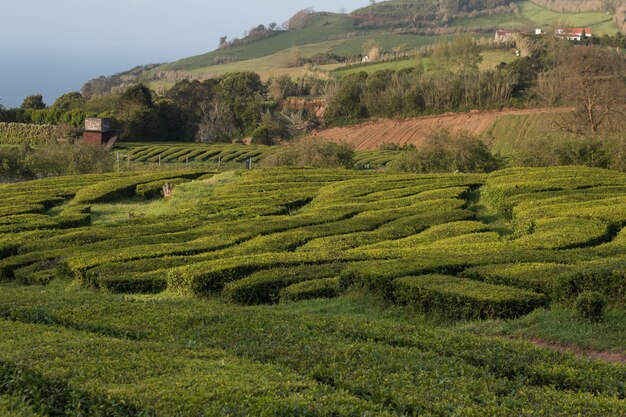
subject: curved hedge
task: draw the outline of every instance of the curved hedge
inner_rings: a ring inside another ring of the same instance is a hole
[[[403,304],[412,306],[423,312],[432,313],[455,319],[480,319],[513,318],[525,315],[537,308],[548,306],[548,299],[544,296],[530,291],[512,288],[507,286],[493,285],[455,277],[442,275],[425,275],[423,276],[399,278],[394,281],[395,294],[398,301]]]

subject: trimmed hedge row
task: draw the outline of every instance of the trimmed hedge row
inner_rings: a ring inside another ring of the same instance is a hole
[[[531,291],[512,288],[507,286],[493,285],[455,277],[442,275],[425,275],[414,277],[407,277],[396,279],[393,284],[397,301],[403,304],[411,306],[425,313],[434,313],[454,319],[480,319],[515,318],[528,314],[537,308],[547,306],[549,300],[544,296]]]
[[[486,265],[470,268],[463,271],[462,276],[470,279],[487,282],[492,284],[505,285],[526,289],[546,294],[555,297],[557,289],[559,285],[559,275],[573,270],[576,267],[572,265],[553,263],[532,263],[527,263],[490,265]]]
[[[139,175],[120,178],[98,183],[88,187],[84,188],[77,192],[71,204],[84,204],[104,202],[109,202],[134,195],[138,185],[166,179],[178,178],[193,179],[201,176],[207,174],[207,171],[181,171],[177,172],[165,172]]]
[[[282,289],[291,285],[312,280],[336,276],[338,276],[344,265],[339,264],[326,264],[322,265],[309,265],[295,266],[287,268],[277,268],[256,272],[245,278],[232,282],[226,284],[222,292],[222,296],[226,299],[234,303],[247,305],[258,304],[266,304],[277,303],[281,297],[280,295]]]
[[[340,290],[339,283],[339,278],[335,277],[336,278],[330,278],[307,281],[291,285],[281,290],[280,295],[280,302],[290,302],[320,298],[333,298],[337,296]]]
[[[155,199],[163,196],[163,188],[165,184],[169,184],[173,187],[191,181],[191,179],[187,178],[174,178],[170,179],[166,179],[137,185],[136,188],[135,194],[143,198],[148,199]]]

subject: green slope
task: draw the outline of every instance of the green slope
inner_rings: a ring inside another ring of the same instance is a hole
[[[314,13],[305,24],[293,30],[277,32],[271,37],[256,41],[243,39],[243,44],[216,50],[146,70],[134,77],[136,82],[145,82],[158,91],[166,90],[181,76],[167,77],[167,72],[182,71],[187,78],[204,78],[237,71],[251,71],[259,73],[265,81],[272,76],[288,75],[295,78],[312,74],[303,67],[290,68],[288,64],[293,54],[292,48],[297,47],[299,56],[305,58],[320,53],[330,53],[349,58],[364,53],[364,44],[373,39],[385,50],[390,51],[396,47],[419,48],[436,42],[442,36],[422,36],[431,33],[451,33],[457,28],[479,31],[481,35],[490,37],[496,28],[516,28],[530,31],[538,27],[548,30],[555,26],[591,27],[596,35],[614,35],[618,30],[612,15],[604,12],[560,13],[538,5],[530,1],[515,1],[520,13],[510,13],[508,6],[494,10],[492,15],[444,21],[440,21],[440,13],[437,0],[392,0],[377,3],[357,10],[350,14]],[[336,70],[342,65],[329,65],[316,69],[314,75],[323,75]]]
[[[266,39],[245,45],[212,51],[206,54],[188,58],[160,67],[159,70],[188,70],[213,65],[221,60],[244,60],[257,58],[279,52],[294,46],[310,44],[336,39],[341,35],[351,32],[353,28],[352,19],[346,15],[326,13],[317,13],[306,26],[296,30],[283,32]]]
[[[394,0],[376,4],[357,10],[350,15],[326,13],[316,13],[306,25],[295,30],[279,33],[270,38],[240,46],[217,50],[164,65],[153,71],[192,70],[218,74],[237,69],[238,65],[231,62],[238,62],[244,69],[255,70],[259,67],[276,68],[284,67],[279,55],[294,46],[306,46],[306,50],[301,52],[302,56],[309,56],[319,52],[329,52],[348,57],[363,53],[363,44],[369,39],[375,39],[386,50],[402,45],[414,48],[433,43],[437,36],[421,36],[399,33],[392,33],[382,28],[357,32],[360,17],[364,15],[386,19],[401,16],[412,16],[415,20],[438,13],[435,0]],[[518,2],[520,14],[510,13],[456,20],[451,22],[449,27],[457,27],[483,29],[498,27],[531,29],[537,27],[547,28],[558,25],[591,27],[597,35],[614,34],[617,30],[612,15],[601,12],[569,13],[559,13],[537,5],[529,1]],[[270,65],[266,62],[252,63],[248,65],[244,61],[262,58],[275,54],[276,62]],[[224,64],[224,70],[220,70],[220,63],[228,60],[232,64]]]

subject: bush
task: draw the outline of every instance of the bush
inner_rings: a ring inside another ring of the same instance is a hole
[[[291,285],[281,291],[280,296],[281,302],[292,301],[298,301],[319,298],[333,298],[337,296],[339,292],[339,278],[327,278],[325,279],[313,280]]]
[[[79,143],[75,144],[51,144],[42,146],[37,148],[27,156],[26,162],[32,172],[39,177],[55,175],[73,175],[89,173],[98,173],[109,172],[113,170],[114,163],[111,154],[105,148],[86,143]]]
[[[4,123],[0,123],[0,144],[4,144],[15,145],[25,143],[34,143],[41,144],[55,141],[63,138],[61,128],[47,124]]]
[[[481,173],[494,171],[500,167],[501,161],[492,154],[481,139],[466,132],[454,134],[449,130],[441,130],[430,135],[422,147],[417,150],[410,150],[402,153],[389,164],[389,168],[396,171],[422,173],[448,173],[457,171],[464,172]]]
[[[595,291],[586,291],[579,295],[576,301],[576,309],[580,318],[594,322],[599,322],[604,320],[605,316],[605,310],[608,302],[602,293]]]
[[[352,168],[354,165],[354,159],[355,153],[353,148],[346,143],[325,142],[315,138],[305,138],[296,141],[284,147],[273,155],[267,157],[262,163],[265,166],[292,166],[305,167],[328,168]]]
[[[297,266],[289,268],[278,268],[257,272],[245,278],[226,284],[222,294],[226,299],[235,303],[248,305],[253,304],[275,303],[279,300],[282,289],[291,285],[303,282],[329,277],[338,274],[342,268],[341,264],[330,264],[326,265],[313,265]]]
[[[530,291],[517,289],[510,287],[495,285],[442,275],[426,275],[424,276],[401,278],[394,281],[394,285],[396,297],[401,303],[413,306],[424,312],[434,312],[453,319],[479,319],[512,318],[519,317],[529,313],[535,309],[547,305],[549,300],[544,296]]]

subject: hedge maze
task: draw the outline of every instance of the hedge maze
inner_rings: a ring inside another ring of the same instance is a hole
[[[174,171],[96,175],[49,179],[1,186],[5,197],[0,206],[1,252],[0,270],[4,279],[30,280],[25,276],[55,274],[116,292],[158,292],[166,289],[186,294],[222,293],[230,301],[247,304],[279,302],[282,290],[291,295],[288,286],[313,289],[302,282],[315,279],[322,294],[337,294],[327,279],[338,278],[343,289],[357,285],[400,302],[438,310],[430,301],[463,298],[464,303],[493,304],[493,311],[476,317],[519,316],[552,300],[562,300],[603,281],[608,296],[615,298],[625,294],[619,274],[626,262],[626,242],[622,228],[626,222],[625,178],[622,173],[580,168],[508,170],[488,175],[394,175],[335,170],[277,169],[221,174],[216,176],[206,171]],[[92,224],[93,205],[112,205],[133,198],[161,205],[162,211],[150,216],[110,223]],[[166,182],[175,186],[172,199],[162,202],[162,188]],[[508,230],[496,229],[480,210],[506,223]],[[436,290],[444,275],[452,276],[444,291]],[[598,272],[597,264],[612,265],[607,271]],[[494,307],[509,302],[505,309]],[[458,317],[474,317],[470,312]]]
[[[295,301],[335,297],[355,289],[445,320],[517,318],[556,302],[568,303],[584,290],[602,290],[613,304],[623,305],[626,292],[626,174],[596,169],[569,167],[538,169],[510,169],[487,175],[417,175],[317,169],[270,169],[219,173],[195,170],[77,176],[1,185],[0,218],[0,335],[0,410],[10,410],[25,398],[28,415],[201,416],[286,415],[309,416],[467,416],[552,415],[625,416],[625,394],[626,368],[536,348],[529,344],[384,319],[363,321],[351,316],[306,315],[289,309]],[[121,211],[117,221],[101,217],[102,209]],[[173,196],[164,200],[160,192],[164,183],[173,185]],[[128,207],[149,207],[139,216],[126,216]],[[74,293],[59,285],[70,281]]]

